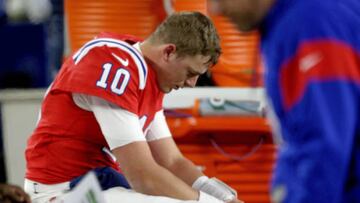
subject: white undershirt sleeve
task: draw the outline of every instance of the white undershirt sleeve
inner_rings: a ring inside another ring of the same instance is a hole
[[[163,110],[161,110],[156,113],[153,121],[148,131],[147,130],[146,139],[148,141],[152,141],[164,138],[171,137],[172,135],[167,124],[164,114]]]
[[[111,150],[117,147],[123,146],[131,143],[137,141],[146,141],[145,136],[142,130],[139,120],[138,116],[128,111],[105,100],[95,96],[73,93],[73,99],[76,105],[83,109],[88,111],[92,111],[96,119],[100,126],[102,132]]]

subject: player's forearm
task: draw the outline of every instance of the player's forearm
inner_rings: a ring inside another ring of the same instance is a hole
[[[200,194],[183,181],[174,175],[170,171],[158,165],[156,166],[150,166],[145,169],[142,173],[138,174],[139,175],[137,178],[129,180],[134,190],[145,194],[154,195],[158,195],[171,197],[183,200],[198,200]]]
[[[166,166],[163,167],[165,167],[179,178],[185,182],[190,186],[192,185],[197,178],[204,175],[196,166],[195,164],[186,158],[184,157],[178,159],[170,165]]]
[[[194,189],[204,192],[221,200],[228,202],[242,202],[237,199],[237,195],[235,190],[234,190],[229,186],[225,183],[215,178],[209,178],[202,173],[194,164],[194,163],[184,157],[185,158],[180,158],[173,162],[173,164],[168,166],[170,171],[178,177],[183,180]]]
[[[153,157],[147,143],[139,141],[140,142],[134,142],[111,150],[117,159],[126,178],[134,190],[143,193],[151,195],[161,195],[186,200],[197,200],[199,196],[198,192],[192,188],[183,181],[175,176],[168,170],[158,164]]]

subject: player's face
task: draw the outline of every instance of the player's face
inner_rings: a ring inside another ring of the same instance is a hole
[[[210,11],[214,14],[222,14],[230,18],[238,27],[242,31],[248,31],[256,28],[264,17],[268,11],[275,0],[212,0],[210,4]]]
[[[177,89],[185,87],[195,87],[198,77],[202,74],[206,72],[211,65],[209,62],[210,56],[201,56],[203,55],[190,56],[178,57],[174,53],[169,59],[167,63],[158,71],[157,76],[159,86],[162,91],[166,93],[170,92],[173,89],[177,90]]]

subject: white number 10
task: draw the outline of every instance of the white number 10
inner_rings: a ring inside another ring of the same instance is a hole
[[[115,76],[112,81],[111,86],[111,91],[119,95],[123,94],[128,84],[130,77],[130,73],[126,70],[122,68],[118,68],[120,69],[117,69]],[[100,80],[97,81],[96,85],[99,87],[106,89],[108,84],[108,79],[111,69],[113,65],[111,63],[107,63],[102,66],[103,70]]]

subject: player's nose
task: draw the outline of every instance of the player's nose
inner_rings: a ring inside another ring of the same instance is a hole
[[[187,87],[195,87],[196,84],[199,76],[195,76],[190,78],[186,80],[185,79],[185,83],[184,86]]]

